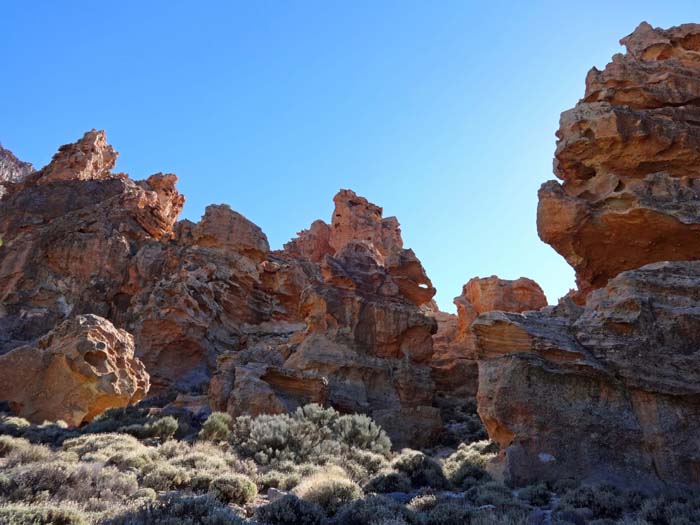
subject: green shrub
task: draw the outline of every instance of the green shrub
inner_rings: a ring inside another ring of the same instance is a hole
[[[257,487],[250,479],[243,475],[237,474],[218,476],[212,480],[209,486],[209,494],[220,501],[227,503],[234,503],[238,505],[244,505],[253,501],[257,495]]]
[[[276,500],[256,509],[256,517],[260,522],[271,525],[320,525],[324,519],[324,514],[318,506],[312,503],[300,499],[293,495],[286,495]]]
[[[475,485],[492,480],[490,476],[485,469],[486,465],[494,456],[490,442],[483,441],[467,444],[463,444],[443,462],[443,467],[446,477],[454,486],[466,490]]]
[[[187,496],[177,493],[171,493],[161,500],[150,503],[133,511],[129,511],[106,521],[106,525],[242,525],[246,522],[224,504],[209,496]]]
[[[377,523],[388,520],[400,520],[409,525],[422,525],[422,521],[421,516],[393,500],[383,496],[372,495],[363,499],[357,500],[347,505],[341,509],[337,516],[337,521],[338,525],[366,525],[372,523]]]
[[[230,441],[235,450],[245,457],[253,458],[258,464],[267,465],[285,461],[293,461],[299,463],[314,461],[326,455],[340,456],[350,450],[365,450],[371,452],[386,454],[390,448],[390,442],[383,431],[366,416],[357,415],[349,416],[340,416],[334,409],[312,404],[299,408],[291,414],[261,415],[255,418],[245,416],[237,417],[232,426]]]
[[[84,514],[77,510],[58,506],[33,505],[29,506],[12,504],[13,505],[0,506],[0,522],[4,525],[88,525],[88,520]]]
[[[183,487],[189,483],[190,477],[187,471],[184,469],[170,465],[166,463],[157,463],[150,466],[142,481],[143,486],[159,491],[171,490]]]
[[[10,468],[15,466],[20,465],[44,462],[49,460],[53,457],[53,453],[46,445],[38,445],[27,442],[20,442],[19,440],[14,443],[12,450],[9,450],[6,457],[6,467]]]
[[[472,509],[466,505],[464,501],[448,501],[439,503],[427,512],[425,525],[462,525],[470,523],[471,517],[473,513]]]
[[[411,480],[402,472],[390,471],[382,472],[371,478],[364,488],[365,492],[372,493],[410,492],[412,488]]]
[[[320,472],[302,480],[300,484],[294,489],[294,493],[301,499],[314,503],[320,507],[327,515],[331,516],[335,515],[342,506],[350,502],[361,498],[363,494],[362,490],[356,483],[337,472],[330,471],[328,472]]]
[[[545,484],[541,483],[525,487],[518,492],[518,497],[523,500],[534,506],[539,506],[539,507],[547,505],[551,499],[551,494]]]
[[[336,419],[334,423],[334,434],[339,441],[346,446],[352,449],[361,449],[384,455],[388,455],[391,449],[391,441],[385,432],[370,418],[363,414],[355,414],[351,415],[343,415]]]
[[[145,424],[143,433],[140,437],[155,437],[164,441],[175,435],[179,427],[178,421],[172,416],[167,416],[158,419],[154,422]]]
[[[232,418],[229,414],[220,412],[213,412],[207,419],[203,425],[199,435],[200,439],[211,441],[224,441],[228,440],[231,434],[230,426],[232,422]]]
[[[430,487],[439,489],[446,488],[449,484],[439,463],[425,454],[414,450],[404,449],[400,455],[393,460],[391,464],[394,469],[406,475],[410,480],[412,485],[417,488],[426,487]]]
[[[562,497],[559,504],[559,508],[585,508],[590,509],[593,518],[602,519],[617,519],[621,517],[624,509],[625,500],[620,490],[611,485],[604,484],[593,486],[588,486],[580,487],[569,492]]]
[[[499,483],[495,482],[488,482],[483,484],[472,487],[466,492],[466,496],[477,506],[488,505],[493,505],[497,507],[513,506],[517,504],[510,489]]]

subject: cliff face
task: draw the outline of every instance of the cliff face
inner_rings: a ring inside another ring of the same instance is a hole
[[[605,480],[629,484],[700,484],[700,442],[698,435],[700,349],[700,321],[698,317],[700,266],[700,192],[700,112],[700,25],[690,24],[661,31],[644,23],[620,42],[627,46],[627,55],[616,55],[603,72],[593,69],[587,76],[585,96],[575,108],[562,114],[554,172],[563,182],[550,181],[541,187],[538,214],[539,234],[575,268],[579,288],[558,306],[524,314],[485,313],[473,323],[479,363],[478,410],[491,436],[503,449],[494,470],[516,484],[571,476],[589,480]]]
[[[225,205],[208,207],[200,222],[176,221],[185,199],[175,190],[176,176],[157,174],[139,182],[111,171],[117,156],[101,132],[92,130],[74,144],[62,146],[49,165],[11,186],[0,208],[0,304],[0,354],[31,345],[64,320],[75,315],[97,314],[133,335],[137,355],[150,375],[151,395],[168,400],[179,394],[207,396],[211,407],[237,414],[284,411],[306,402],[327,402],[343,410],[369,413],[388,430],[398,445],[432,442],[441,426],[439,411],[432,406],[433,385],[429,365],[436,322],[419,309],[435,292],[414,252],[404,249],[397,219],[383,217],[381,208],[345,189],[337,193],[331,225],[319,220],[280,250],[272,253],[261,229]]]

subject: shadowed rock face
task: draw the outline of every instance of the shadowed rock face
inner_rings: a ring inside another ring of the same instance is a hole
[[[700,408],[700,262],[655,263],[618,275],[604,288],[591,293],[584,308],[571,303],[524,314],[489,313],[479,316],[473,325],[479,350],[479,412],[492,438],[498,441],[503,451],[500,459],[503,476],[517,483],[571,476],[592,480],[605,479],[631,484],[655,482],[700,483],[700,421],[696,416]]]
[[[22,346],[0,356],[0,399],[8,401],[14,412],[34,423],[41,423],[47,420],[62,420],[71,425],[78,425],[93,418],[108,408],[120,407],[135,403],[144,398],[149,388],[149,377],[143,365],[134,355],[133,337],[125,331],[116,329],[108,320],[92,315],[84,315],[68,319],[37,341],[34,346]]]
[[[628,485],[700,484],[700,376],[700,245],[698,236],[700,225],[700,147],[700,26],[689,24],[661,31],[644,23],[621,42],[629,49],[626,55],[616,55],[603,72],[594,69],[588,74],[586,94],[574,109],[562,114],[554,173],[564,182],[547,181],[539,192],[538,227],[540,236],[566,258],[576,271],[579,288],[557,306],[520,314],[496,312],[481,314],[473,323],[479,365],[478,410],[491,438],[499,442],[502,451],[493,470],[516,485],[571,476],[586,480],[606,480]]]
[[[541,239],[555,248],[576,270],[578,289],[573,298],[581,304],[590,290],[601,287],[618,273],[656,261],[700,259],[700,245],[696,240],[700,232],[700,51],[700,24],[688,24],[664,30],[642,23],[632,34],[621,40],[628,53],[615,55],[603,71],[592,69],[587,76],[585,97],[572,109],[562,113],[555,156],[554,172],[562,182],[549,181],[539,191],[538,228]]]
[[[176,220],[185,199],[175,190],[175,175],[157,174],[138,182],[111,171],[117,156],[102,132],[92,130],[75,143],[61,147],[48,166],[12,185],[0,208],[0,301],[0,355],[21,347],[28,348],[64,320],[75,315],[98,314],[133,335],[137,355],[151,375],[151,395],[170,400],[179,393],[201,405],[201,396],[208,395],[211,408],[238,414],[285,411],[308,402],[330,403],[342,410],[369,413],[386,426],[398,446],[432,442],[441,426],[439,410],[431,405],[434,386],[429,371],[436,322],[419,308],[430,301],[435,291],[413,251],[404,249],[397,219],[382,217],[382,209],[349,190],[341,190],[334,200],[336,207],[330,225],[319,220],[279,251],[271,252],[265,234],[254,223],[224,205],[210,205],[199,223]]]
[[[436,384],[436,396],[440,405],[446,408],[463,403],[475,397],[478,389],[478,369],[476,357],[476,340],[471,330],[472,323],[480,313],[492,311],[521,312],[540,309],[548,304],[541,287],[533,280],[526,278],[507,280],[492,276],[485,278],[475,277],[463,286],[462,294],[454,299],[457,310],[457,316],[434,310],[433,314],[438,324],[438,331],[434,339],[434,353],[431,361],[432,377]]]

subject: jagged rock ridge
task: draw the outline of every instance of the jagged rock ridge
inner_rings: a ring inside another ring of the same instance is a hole
[[[0,252],[0,354],[11,355],[14,348],[30,346],[66,319],[83,314],[100,315],[133,335],[136,353],[150,375],[152,397],[210,407],[237,414],[284,411],[306,402],[326,402],[343,410],[369,413],[391,433],[397,445],[429,443],[441,428],[440,412],[433,404],[434,386],[431,377],[432,338],[437,323],[419,307],[431,301],[435,291],[414,252],[404,249],[397,219],[383,217],[381,208],[348,190],[341,190],[334,199],[336,207],[330,225],[319,220],[281,250],[271,253],[265,234],[252,222],[224,205],[209,206],[200,222],[176,221],[185,199],[175,190],[176,176],[158,173],[143,181],[132,181],[127,175],[112,172],[117,154],[106,141],[104,132],[91,130],[76,143],[62,146],[49,165],[13,185],[0,208],[0,236],[6,241]]]

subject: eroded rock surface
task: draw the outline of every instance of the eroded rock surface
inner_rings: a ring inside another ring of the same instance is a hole
[[[35,345],[19,347],[0,356],[0,399],[8,401],[14,412],[34,423],[41,423],[47,420],[62,420],[71,425],[78,425],[93,418],[108,408],[121,407],[138,402],[144,398],[149,388],[149,377],[143,365],[134,355],[134,345],[132,336],[124,330],[117,329],[106,319],[93,315],[82,315],[68,319],[39,339]]]
[[[21,347],[32,347],[58,324],[77,315],[96,313],[133,334],[137,355],[151,375],[151,395],[166,401],[208,394],[211,407],[235,414],[277,412],[310,402],[329,403],[342,410],[369,413],[386,426],[398,446],[428,444],[441,429],[440,411],[432,405],[434,386],[429,372],[435,320],[420,309],[436,292],[413,251],[403,248],[398,220],[382,217],[382,209],[349,190],[341,190],[334,199],[335,209],[330,225],[319,220],[280,250],[271,253],[266,236],[258,226],[225,205],[210,205],[199,222],[176,221],[185,199],[175,189],[176,176],[159,173],[136,183],[125,175],[112,172],[117,155],[101,131],[92,130],[75,143],[61,147],[49,165],[11,186],[0,210],[0,305],[0,355]]]
[[[585,97],[572,109],[561,114],[554,170],[561,182],[546,182],[539,191],[538,230],[541,238],[555,248],[576,270],[578,289],[573,298],[581,304],[590,290],[601,287],[618,273],[656,261],[700,259],[700,156],[700,24],[687,24],[665,30],[642,23],[633,33],[620,41],[627,47],[627,53],[615,55],[603,71],[592,69],[587,76]]]
[[[479,316],[472,326],[479,346],[479,412],[491,436],[502,446],[501,467],[506,478],[518,483],[571,476],[590,480],[603,479],[632,484],[655,482],[700,484],[700,419],[700,366],[700,262],[655,263],[618,275],[604,288],[591,292],[584,308],[568,303],[525,314],[488,313]]]
[[[540,286],[533,280],[526,278],[514,280],[501,279],[495,276],[485,278],[475,277],[463,286],[462,294],[454,299],[457,310],[457,315],[437,311],[432,314],[438,322],[438,331],[434,338],[434,354],[431,361],[432,376],[436,384],[436,393],[440,405],[449,406],[472,399],[476,396],[478,385],[478,368],[476,358],[476,340],[470,326],[480,313],[497,310],[509,312],[522,312],[530,310],[537,310],[547,305],[547,300]]]

